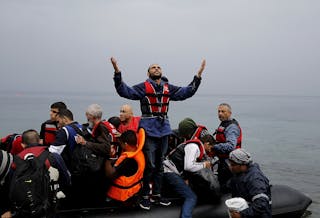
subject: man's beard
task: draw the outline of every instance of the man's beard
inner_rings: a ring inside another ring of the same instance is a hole
[[[162,77],[161,73],[160,75],[150,75],[149,78],[153,80],[157,80],[161,78]]]

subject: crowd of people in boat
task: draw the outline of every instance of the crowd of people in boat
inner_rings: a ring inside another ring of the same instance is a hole
[[[176,130],[171,130],[167,114],[170,101],[179,101],[192,97],[196,92],[201,82],[201,75],[205,68],[205,60],[203,60],[197,73],[190,84],[184,87],[180,87],[170,84],[167,78],[163,76],[161,67],[157,64],[150,65],[147,71],[148,80],[130,87],[123,81],[121,72],[115,58],[110,58],[114,69],[114,82],[117,93],[122,97],[140,101],[141,116],[134,116],[130,104],[121,106],[120,115],[103,120],[103,108],[97,104],[89,105],[85,113],[88,123],[81,124],[74,120],[73,114],[62,101],[51,104],[50,119],[41,125],[40,134],[32,129],[24,131],[21,135],[15,134],[2,138],[0,162],[1,199],[0,206],[1,217],[48,217],[53,216],[56,208],[70,209],[106,206],[106,202],[124,205],[136,205],[145,210],[151,210],[153,205],[168,206],[172,203],[165,197],[163,184],[173,190],[176,195],[183,200],[180,217],[192,217],[192,212],[202,193],[197,191],[211,188],[199,189],[199,178],[208,182],[215,182],[211,198],[219,198],[221,192],[231,192],[233,197],[241,197],[249,203],[249,207],[241,211],[232,210],[229,215],[233,218],[258,217],[271,217],[271,196],[269,182],[247,151],[242,148],[242,131],[239,124],[232,116],[232,110],[229,104],[223,103],[218,106],[218,117],[221,123],[214,132],[188,118],[183,119]],[[23,196],[18,190],[26,190],[31,181],[44,182],[36,180],[49,175],[49,188],[54,194],[49,195],[49,199],[39,199],[41,206],[36,205],[36,192],[44,193],[40,187]],[[37,169],[26,177],[21,168],[30,169],[30,165]],[[48,175],[38,176],[44,170],[48,170]],[[201,176],[203,171],[209,176],[205,177]]]

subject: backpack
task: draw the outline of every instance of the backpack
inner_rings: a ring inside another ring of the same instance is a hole
[[[71,159],[71,171],[73,175],[87,175],[91,173],[95,173],[101,170],[104,164],[105,158],[101,156],[96,154],[90,149],[83,145],[77,144],[72,148],[71,154],[72,158]],[[78,134],[84,137],[83,132],[75,125],[70,125],[76,132]]]
[[[192,189],[197,194],[199,203],[217,203],[221,199],[221,195],[220,186],[218,179],[218,175],[212,170],[207,168],[202,169],[192,173],[190,173],[189,178],[189,184]]]
[[[48,159],[49,151],[45,149],[43,149],[42,153],[38,146],[38,148],[41,153],[38,157],[32,152],[26,153],[23,158],[21,154],[14,156],[14,164],[15,168],[10,186],[9,193],[9,198],[12,206],[12,210],[20,217],[45,217],[51,207],[51,199],[53,198],[53,194],[51,194],[50,178],[48,170],[50,166]]]

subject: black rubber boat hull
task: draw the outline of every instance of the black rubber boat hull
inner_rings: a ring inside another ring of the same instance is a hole
[[[146,211],[139,208],[122,208],[116,207],[94,208],[89,208],[77,210],[68,210],[60,211],[58,217],[62,218],[67,217],[81,217],[100,218],[104,217],[121,218],[172,218],[179,217],[181,205],[176,204],[167,207],[153,206],[150,211]],[[272,213],[274,218],[297,218],[302,216],[312,201],[309,197],[298,191],[290,187],[283,185],[275,185],[271,187],[272,195]],[[199,205],[194,209],[193,218],[228,218],[227,208],[223,202],[230,197],[224,195],[220,202],[216,204],[205,204]]]

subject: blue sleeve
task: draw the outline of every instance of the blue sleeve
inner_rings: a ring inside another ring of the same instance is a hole
[[[260,197],[251,202],[251,203],[248,208],[242,211],[241,212],[241,217],[245,218],[254,217],[259,217],[263,214],[268,214],[268,211],[271,215],[271,212],[267,210],[271,210],[271,206],[268,202],[272,199],[268,199],[264,197]],[[247,189],[249,192],[249,196],[253,197],[257,195],[262,193],[264,194],[268,193],[268,185],[263,178],[258,178],[258,175],[252,182],[248,183],[247,182],[248,187]]]
[[[62,128],[58,130],[57,133],[56,138],[53,144],[55,146],[66,145],[68,140],[67,137],[66,133]]]
[[[214,150],[218,152],[219,153],[225,154],[229,153],[234,150],[237,144],[237,139],[240,135],[240,131],[239,127],[235,124],[231,124],[226,128],[224,133],[226,138],[226,142],[217,144],[214,146]]]
[[[188,86],[184,87],[179,87],[169,84],[170,98],[170,100],[175,101],[179,101],[184,100],[193,96],[196,92],[201,82],[201,78],[199,78],[196,76],[195,75],[192,81]]]
[[[141,83],[132,87],[130,87],[123,82],[122,79],[121,73],[115,73],[114,78],[114,83],[117,93],[122,97],[133,100],[138,100],[142,99],[145,95],[144,83]]]

